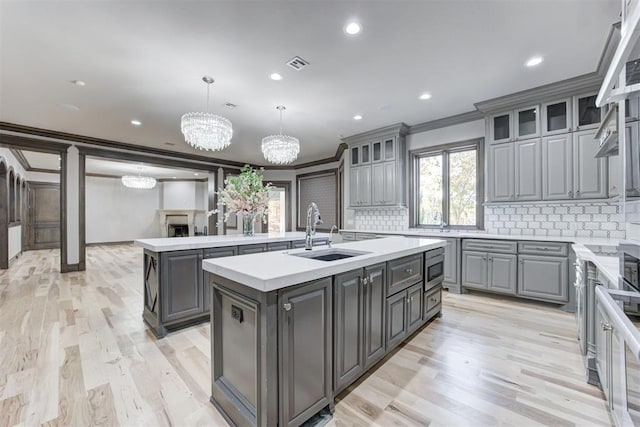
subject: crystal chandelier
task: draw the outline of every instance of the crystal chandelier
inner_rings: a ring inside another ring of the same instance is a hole
[[[152,177],[144,176],[140,175],[140,172],[136,175],[126,175],[121,177],[122,183],[125,187],[137,189],[151,189],[155,187],[156,183],[156,179]],[[138,167],[139,172],[142,169],[141,167]]]
[[[197,149],[209,151],[218,151],[230,146],[233,131],[231,122],[225,118],[209,112],[209,102],[210,86],[214,81],[213,77],[205,76],[201,79],[207,84],[207,113],[195,112],[184,114],[181,119],[181,130],[187,143]]]
[[[298,139],[294,137],[282,134],[282,113],[286,108],[283,106],[277,106],[276,108],[280,113],[280,131],[278,135],[274,135],[268,136],[262,139],[262,151],[266,160],[274,164],[282,165],[291,163],[296,160],[300,149],[300,143]]]

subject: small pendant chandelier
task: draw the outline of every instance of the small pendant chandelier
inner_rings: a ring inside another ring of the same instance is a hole
[[[136,189],[151,189],[155,187],[156,183],[156,179],[152,177],[144,176],[140,174],[142,167],[138,167],[138,175],[126,175],[121,177],[122,183],[125,187]]]
[[[181,130],[187,143],[197,149],[209,151],[218,151],[222,150],[230,145],[233,131],[231,122],[225,118],[209,112],[209,106],[210,86],[215,80],[209,76],[205,76],[201,79],[207,84],[207,112],[195,112],[184,114],[181,119]]]
[[[300,150],[300,143],[298,139],[294,137],[282,134],[282,113],[286,108],[283,106],[277,106],[276,108],[280,113],[280,131],[278,135],[274,135],[268,136],[262,139],[262,151],[265,159],[271,163],[279,165],[291,163],[296,160]]]

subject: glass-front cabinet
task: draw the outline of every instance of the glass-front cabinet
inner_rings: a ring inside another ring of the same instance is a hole
[[[509,142],[513,140],[513,127],[512,112],[505,112],[490,116],[489,123],[490,143],[498,143]]]
[[[574,106],[574,130],[578,131],[598,128],[602,119],[603,112],[602,109],[596,106],[597,92],[583,95],[574,96],[573,100]]]
[[[571,111],[572,106],[570,97],[566,99],[553,101],[542,104],[542,132],[544,136],[566,133],[571,131],[572,122],[571,119],[572,116]]]
[[[372,143],[372,162],[390,161],[395,159],[395,138],[391,137],[378,141]]]
[[[520,140],[538,137],[540,134],[539,113],[539,108],[537,105],[516,110],[514,115],[515,121],[515,129],[516,139]]]

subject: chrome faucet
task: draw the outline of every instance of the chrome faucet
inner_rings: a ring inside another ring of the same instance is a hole
[[[338,229],[336,225],[333,225],[330,230],[329,242],[328,243],[329,248],[331,248],[332,242],[332,236],[334,229],[337,233],[338,231]]]
[[[446,222],[442,221],[440,227],[440,232],[442,232],[449,231],[448,226],[448,224]]]
[[[305,245],[305,250],[312,250],[312,240],[311,236],[316,234],[316,226],[323,223],[318,207],[315,202],[311,202],[308,207],[307,213],[307,217]]]

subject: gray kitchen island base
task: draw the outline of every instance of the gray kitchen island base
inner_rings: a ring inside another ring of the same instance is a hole
[[[427,251],[382,262],[378,262],[330,276],[272,290],[263,291],[216,274],[210,273],[211,341],[211,370],[212,390],[211,401],[231,425],[276,426],[298,427],[320,412],[333,413],[335,396],[357,380],[429,321],[441,313],[441,283],[426,284],[424,262]],[[442,253],[442,248],[429,251]]]

